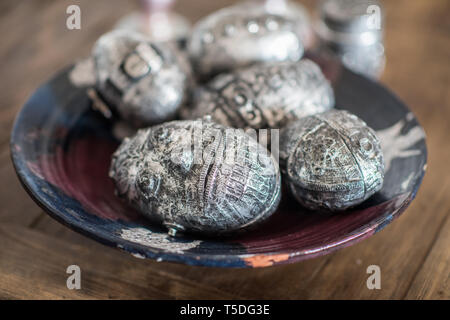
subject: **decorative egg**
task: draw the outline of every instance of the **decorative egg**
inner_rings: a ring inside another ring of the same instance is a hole
[[[238,7],[241,10],[250,10],[255,13],[256,11],[283,16],[296,21],[297,32],[300,36],[305,50],[313,47],[314,43],[314,33],[309,15],[307,9],[301,4],[297,2],[286,0],[249,0],[245,1],[240,1],[233,5],[234,8]]]
[[[228,74],[223,74],[216,77],[204,87],[198,89],[194,96],[192,105],[184,107],[181,112],[182,117],[186,119],[193,119],[206,115],[210,115],[212,119],[224,125],[239,128],[251,128],[256,129],[281,128],[289,122],[307,116],[326,111],[334,107],[334,95],[332,87],[322,73],[318,65],[306,58],[298,62],[267,63],[256,65]]]
[[[303,56],[304,48],[298,29],[299,22],[286,16],[272,14],[259,10],[244,10],[239,7],[228,7],[220,10],[202,19],[194,26],[192,34],[188,44],[188,49],[196,73],[202,80],[222,72],[228,72],[232,70],[244,67],[256,62],[285,61],[297,61]]]
[[[347,111],[332,110],[324,113],[304,118],[290,124],[280,132],[280,164],[288,185],[293,195],[305,207],[314,210],[323,209],[333,211],[343,210],[361,203],[381,189],[384,177],[384,162],[379,140],[374,131],[362,120]]]
[[[280,175],[277,162],[266,149],[243,131],[222,126],[207,119],[194,121],[175,121],[140,130],[133,138],[124,140],[113,156],[109,176],[114,180],[117,194],[126,200],[145,216],[166,226],[169,230],[169,234],[174,235],[178,231],[195,232],[207,234],[221,234],[246,229],[266,219],[275,211],[280,199]]]
[[[122,118],[135,127],[142,127],[163,122],[174,118],[184,100],[188,82],[188,77],[181,66],[177,57],[167,45],[160,43],[154,43],[150,41],[142,34],[121,30],[116,30],[102,36],[95,45],[93,55],[95,63],[96,83],[97,93],[104,102]]]

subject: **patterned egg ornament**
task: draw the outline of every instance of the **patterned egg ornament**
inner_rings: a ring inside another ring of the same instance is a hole
[[[304,118],[290,124],[280,132],[280,164],[292,194],[303,206],[312,210],[320,210],[341,211],[361,203],[381,189],[384,177],[384,162],[380,142],[375,133],[365,122],[354,115],[346,111],[331,110],[324,113]]]
[[[284,61],[297,61],[303,56],[304,48],[298,29],[299,22],[285,16],[267,13],[262,10],[244,10],[239,7],[228,7],[220,10],[202,19],[195,25],[190,39],[188,43],[188,49],[195,71],[201,80],[207,79],[222,72],[227,72],[244,67],[257,62]]]
[[[208,120],[196,121],[173,121],[146,129],[141,129],[132,139],[125,139],[113,156],[111,165],[110,174],[115,183],[117,194],[147,217],[166,226],[172,236],[178,231],[196,232],[211,235],[221,234],[247,229],[265,220],[275,211],[280,200],[280,175],[277,162],[266,149],[243,131],[225,127]]]
[[[181,112],[182,117],[186,119],[194,119],[209,114],[213,120],[227,126],[239,128],[267,129],[272,128],[278,129],[284,126],[289,122],[310,115],[326,111],[334,107],[335,100],[333,90],[330,84],[323,74],[319,66],[309,59],[304,59],[298,62],[267,63],[256,65],[239,70],[229,74],[221,74],[216,77],[205,86],[198,89],[194,96],[192,105],[184,107]]]
[[[237,8],[244,11],[261,12],[283,16],[295,21],[297,30],[296,30],[300,37],[305,50],[312,48],[314,44],[314,32],[311,25],[311,20],[309,16],[308,11],[302,4],[296,1],[284,0],[266,1],[268,0],[246,0],[244,1],[240,1],[233,5],[233,8]]]
[[[115,30],[100,37],[93,48],[93,55],[95,63],[96,87],[98,94],[106,104],[122,118],[133,126],[138,128],[160,123],[174,118],[185,99],[188,82],[188,78],[185,67],[180,64],[180,60],[168,44],[154,43],[142,34],[123,30]]]

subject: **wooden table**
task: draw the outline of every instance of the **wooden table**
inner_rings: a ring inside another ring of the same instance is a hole
[[[305,299],[449,299],[450,243],[450,145],[450,69],[448,64],[450,56],[450,0],[407,0],[385,1],[387,20],[386,32],[387,66],[382,82],[389,87],[409,105],[427,131],[429,154],[428,170],[416,200],[397,221],[375,236],[356,245],[322,257],[295,264],[261,269],[221,269],[194,267],[136,259],[125,253],[103,246],[76,233],[52,220],[28,197],[15,175],[10,158],[8,142],[14,117],[34,89],[59,69],[88,54],[94,41],[111,27],[118,18],[136,7],[136,3],[116,0],[76,1],[82,9],[82,30],[71,31],[66,28],[66,8],[75,1],[9,1],[0,3],[0,29],[3,35],[0,50],[1,71],[0,102],[0,182],[0,298],[43,299],[155,299],[159,298],[198,299],[240,298]],[[232,1],[179,0],[177,9],[193,20]],[[72,264],[80,265],[82,272],[82,290],[68,290],[66,286],[66,267]],[[366,285],[367,277],[366,268],[373,264],[381,267],[381,290],[369,290]],[[309,9],[314,8],[314,0],[304,1]]]

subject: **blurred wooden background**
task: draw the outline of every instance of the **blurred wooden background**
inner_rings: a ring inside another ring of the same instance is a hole
[[[127,254],[101,245],[74,232],[52,220],[28,197],[16,177],[11,164],[8,143],[13,120],[16,114],[35,88],[61,68],[88,54],[95,40],[114,25],[118,18],[137,7],[137,2],[119,0],[71,1],[37,0],[23,1],[3,0],[0,4],[0,29],[3,33],[0,48],[0,276],[0,298],[63,299],[171,298],[206,299],[250,298],[293,299],[449,299],[450,243],[450,144],[449,140],[450,126],[450,0],[406,0],[384,1],[387,17],[386,35],[387,65],[382,81],[409,105],[427,132],[429,153],[428,170],[417,198],[410,207],[399,219],[375,236],[356,245],[326,256],[291,265],[252,270],[236,270],[194,267],[136,259]],[[234,1],[178,0],[177,10],[193,21],[210,12]],[[71,4],[79,4],[82,12],[82,30],[70,31],[66,28],[66,7]],[[66,287],[66,267],[72,264],[80,265],[82,272],[82,290],[69,291]],[[381,290],[369,290],[366,286],[366,267],[373,264],[381,266]],[[315,0],[302,1],[310,9],[314,8]]]

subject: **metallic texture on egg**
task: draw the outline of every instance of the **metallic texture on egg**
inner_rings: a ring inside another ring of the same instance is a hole
[[[221,124],[238,128],[269,129],[276,129],[281,128],[291,121],[307,116],[326,111],[334,107],[335,100],[332,87],[321,71],[318,65],[306,58],[298,62],[267,63],[256,65],[228,74],[223,74],[216,77],[205,86],[198,89],[194,96],[192,105],[184,107],[181,112],[182,117],[186,119],[194,119],[206,115],[210,115],[212,119]]]
[[[194,232],[213,235],[245,230],[268,218],[277,208],[280,198],[280,176],[278,164],[269,151],[243,131],[222,126],[208,119],[193,121],[174,121],[141,130],[131,139],[125,139],[113,156],[109,176],[114,180],[117,194],[147,217],[166,226],[171,236],[178,231]]]
[[[361,203],[381,189],[384,177],[384,162],[379,140],[374,131],[362,120],[356,116],[346,111],[331,110],[325,113],[304,118],[290,124],[280,132],[280,166],[291,192],[303,206],[312,210],[318,210],[341,211]]]
[[[116,30],[102,36],[94,46],[93,55],[95,63],[96,83],[96,88],[99,95],[109,107],[115,111],[122,118],[135,127],[143,127],[163,122],[174,118],[185,99],[185,94],[188,84],[188,77],[180,64],[179,60],[172,50],[166,44],[150,42],[145,35],[122,30]]]
[[[297,2],[288,0],[249,0],[245,1],[241,1],[233,5],[234,8],[238,8],[242,10],[250,10],[255,13],[256,11],[283,16],[296,21],[297,34],[299,34],[305,49],[306,50],[312,48],[314,44],[314,33],[309,15],[307,9],[301,4]]]
[[[195,71],[199,78],[203,80],[222,72],[228,72],[232,70],[244,67],[257,62],[284,61],[297,61],[303,56],[304,48],[298,29],[299,22],[286,16],[272,14],[259,10],[245,10],[239,7],[229,7],[220,10],[204,18],[195,25],[190,39],[188,43],[188,49]]]

